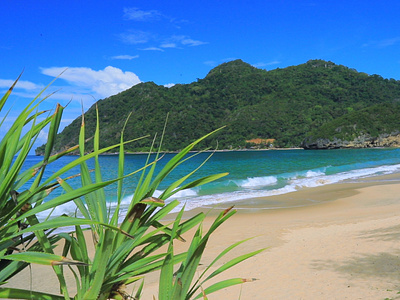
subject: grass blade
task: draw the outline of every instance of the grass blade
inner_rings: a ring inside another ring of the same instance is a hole
[[[52,266],[61,265],[86,265],[85,263],[78,261],[72,260],[62,256],[48,253],[27,251],[25,252],[17,253],[4,256],[0,257],[1,259],[5,259],[19,261],[23,261],[29,263],[33,263]]]
[[[262,252],[268,248],[263,248],[240,256],[235,258],[224,264],[219,268],[212,273],[212,274],[207,277],[205,281],[210,279],[223,272],[239,263],[256,255]]]
[[[19,289],[9,288],[0,288],[0,298],[5,299],[31,299],[52,300],[65,300],[65,298],[60,296],[55,295],[46,293],[32,291]]]
[[[194,300],[197,299],[204,297],[204,295],[208,295],[219,290],[224,289],[228,287],[247,282],[251,282],[255,280],[256,279],[250,279],[236,278],[232,278],[234,279],[230,279],[219,282],[212,285],[204,290],[205,291],[201,293],[194,298]]]

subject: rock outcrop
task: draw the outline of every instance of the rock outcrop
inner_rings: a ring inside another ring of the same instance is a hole
[[[305,149],[329,149],[352,148],[360,148],[383,147],[400,147],[400,132],[395,132],[390,134],[381,134],[377,137],[373,137],[367,134],[361,135],[351,141],[343,140],[335,138],[333,140],[327,139],[316,139],[308,138],[302,142],[302,147]]]

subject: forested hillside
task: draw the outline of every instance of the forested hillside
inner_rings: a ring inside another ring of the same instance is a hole
[[[369,115],[384,103],[390,105],[392,111],[399,111],[400,91],[400,81],[392,79],[385,79],[378,75],[368,75],[344,66],[321,60],[311,60],[301,65],[268,71],[256,68],[240,60],[235,60],[221,65],[211,70],[205,78],[189,84],[178,84],[170,88],[163,87],[150,82],[138,84],[121,93],[97,102],[99,113],[102,146],[118,143],[121,131],[129,114],[132,113],[126,125],[125,134],[126,140],[145,135],[161,134],[168,113],[168,121],[163,144],[163,150],[175,151],[197,138],[219,127],[227,125],[225,129],[205,142],[202,147],[215,146],[217,139],[219,149],[243,148],[251,146],[245,141],[256,138],[267,139],[275,139],[274,147],[299,147],[305,139],[309,141],[319,138],[333,139],[337,133],[345,138],[345,131],[338,132],[336,125],[342,128],[356,128],[351,132],[346,133],[346,138],[353,138],[359,133],[358,129],[373,134],[390,133],[400,130],[400,124],[386,118],[378,117],[379,121],[366,123],[362,126],[353,126],[360,119],[370,119]],[[80,116],[58,135],[57,150],[76,144],[81,121]],[[96,118],[95,105],[85,113],[85,122],[88,129],[87,136],[92,136]],[[152,140],[146,139],[127,145],[127,151],[147,151]],[[45,148],[37,148],[37,155]]]

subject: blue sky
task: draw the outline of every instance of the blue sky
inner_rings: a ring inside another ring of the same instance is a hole
[[[0,91],[2,95],[23,70],[23,75],[10,100],[13,109],[9,119],[57,75],[67,68],[61,77],[46,92],[59,91],[41,104],[43,109],[53,109],[56,103],[69,104],[64,115],[63,126],[67,125],[80,114],[82,105],[86,111],[95,101],[124,90],[140,82],[152,81],[160,85],[171,85],[179,83],[189,83],[206,76],[209,70],[221,63],[239,58],[254,66],[268,70],[301,64],[311,59],[329,60],[369,74],[378,74],[386,78],[400,79],[400,1],[395,0],[381,1],[268,0],[238,1],[212,0],[194,1],[140,1],[90,1],[15,1],[5,0],[0,3]]]

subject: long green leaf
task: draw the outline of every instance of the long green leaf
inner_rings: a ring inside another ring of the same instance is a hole
[[[201,293],[194,298],[194,300],[197,299],[204,297],[204,295],[208,295],[219,290],[227,288],[234,285],[241,284],[247,282],[251,282],[255,280],[253,279],[233,278],[234,279],[223,280],[225,281],[218,282],[212,285],[204,290],[204,293]]]
[[[192,282],[201,258],[204,252],[206,245],[211,234],[224,222],[235,213],[235,211],[229,210],[221,213],[216,219],[202,238],[201,237],[201,232],[194,237],[188,251],[188,258],[186,262],[182,266],[177,276],[177,281],[180,277],[183,285],[175,287],[174,298],[181,299],[184,295],[188,294],[190,286]],[[198,228],[201,230],[201,227]]]
[[[85,265],[85,263],[69,259],[62,256],[48,253],[26,251],[28,252],[22,252],[8,255],[0,257],[1,259],[5,259],[18,261],[22,261],[30,263],[34,263],[38,264],[54,266],[57,265]]]
[[[159,300],[170,300],[173,298],[171,298],[173,290],[173,263],[172,261],[173,257],[173,253],[172,249],[169,249],[167,255],[164,260],[163,264],[161,268],[159,283]]]
[[[63,204],[74,199],[85,195],[86,194],[115,182],[118,179],[107,181],[101,183],[97,183],[82,187],[65,194],[63,194],[55,198],[50,201],[40,204],[42,205],[37,206],[26,212],[26,213],[15,219],[14,223],[15,222],[19,221],[28,216],[33,215],[46,210]]]
[[[158,174],[155,178],[151,186],[150,187],[151,192],[154,192],[155,190],[163,179],[174,169],[189,151],[193,149],[193,147],[214,133],[222,129],[223,127],[220,128],[200,138],[186,147],[171,159],[165,166]]]
[[[205,217],[205,214],[201,212],[180,224],[177,230],[175,238],[181,241],[185,241],[181,236],[181,235],[194,227],[203,221]],[[154,227],[159,228],[164,227],[162,230],[169,235],[172,236],[172,230],[168,228],[166,228],[160,223],[156,220],[155,219],[152,223]]]
[[[49,176],[43,184],[43,185],[47,185],[58,177],[63,176],[61,175],[65,173],[71,169],[90,159],[95,157],[96,156],[111,150],[119,146],[119,144],[114,145],[102,148],[102,149],[96,152],[92,152],[88,154],[82,156],[69,163],[55,172]],[[126,141],[125,140],[124,144],[130,143],[144,138],[145,137],[140,137],[132,140]]]
[[[41,292],[32,291],[20,289],[10,288],[0,288],[0,298],[5,299],[31,299],[52,300],[65,300],[65,298],[60,296]]]
[[[104,189],[97,189],[94,193],[87,196],[96,198],[92,201],[96,204],[98,213],[98,220],[105,223],[108,219],[107,210],[107,203],[105,195]],[[99,113],[96,105],[96,113],[97,116],[96,121],[96,126],[93,143],[94,148],[94,152],[98,153],[99,149],[100,141],[100,132],[99,117]],[[102,178],[99,160],[99,155],[95,155],[95,182],[103,182]]]
[[[12,223],[16,223],[18,221],[22,220],[23,218],[54,207],[60,205],[77,198],[85,195],[97,189],[102,188],[115,182],[123,178],[117,178],[115,179],[99,183],[92,184],[88,186],[85,186],[69,192],[69,193],[61,195],[55,198],[48,202],[41,204],[41,205],[30,210],[21,216],[15,219]],[[124,178],[128,177],[142,170],[148,166],[145,166],[128,174],[124,176]]]
[[[43,177],[46,167],[48,163],[48,160],[51,155],[51,154],[55,141],[61,121],[62,113],[63,115],[63,110],[64,108],[60,105],[58,104],[56,108],[55,112],[51,118],[50,129],[49,127],[48,137],[45,149],[45,151],[43,159],[43,166],[34,183],[31,187],[30,190],[32,191],[38,187]]]
[[[105,230],[105,232],[99,248],[97,250],[93,262],[93,267],[91,271],[93,275],[93,279],[89,288],[84,295],[84,299],[96,299],[100,293],[106,272],[107,268],[107,263],[112,253],[112,244],[114,233],[109,230]]]
[[[163,263],[163,260],[159,260],[136,269],[129,273],[120,276],[117,281],[127,280],[131,277],[136,276],[147,274],[150,272],[158,270],[162,267]],[[175,255],[172,257],[174,265],[178,263],[183,261],[186,257],[186,253],[182,253]]]
[[[90,225],[94,224],[99,225],[107,225],[104,223],[98,222],[86,219],[77,218],[75,217],[60,216],[55,218],[47,220],[31,226],[12,235],[8,237],[10,238],[14,238],[22,234],[40,230],[48,230],[46,229],[65,227],[79,225]]]
[[[204,280],[203,280],[201,284],[197,285],[197,284],[199,280],[197,280],[188,294],[191,296],[202,286],[209,280],[213,278],[219,274],[240,263],[241,262],[250,258],[264,251],[267,248],[263,248],[240,256],[233,259],[225,263],[211,274]],[[200,279],[212,265],[222,257],[229,251],[243,242],[248,240],[243,240],[229,247],[222,252],[206,269],[200,276]]]
[[[196,285],[198,283],[203,276],[207,273],[210,268],[224,256],[233,249],[245,242],[246,242],[253,238],[249,238],[237,242],[229,246],[220,253],[207,267],[202,273],[199,277],[200,278],[196,281]],[[212,277],[207,278],[208,279]]]
[[[219,268],[213,272],[210,276],[208,276],[206,280],[210,279],[223,272],[239,263],[252,257],[264,251],[268,248],[263,248],[240,256],[235,258],[224,264]]]
[[[182,208],[174,220],[174,224],[171,233],[170,243],[168,249],[167,255],[162,266],[160,274],[160,285],[159,292],[160,290],[159,296],[160,300],[170,300],[173,292],[174,291],[173,286],[173,264],[172,259],[174,254],[173,250],[174,248],[173,244],[184,210],[184,206]],[[180,285],[180,277],[175,284]]]
[[[180,277],[179,275],[176,280],[181,284],[176,285],[174,293],[174,299],[182,299],[188,292],[196,271],[199,265],[202,255],[204,252],[206,244],[206,240],[202,240],[198,245],[195,250],[189,258],[189,259],[185,265]]]
[[[125,121],[124,126],[121,132],[120,143],[119,153],[118,166],[118,176],[119,178],[123,177],[124,173],[124,165],[125,155],[124,142],[123,144],[124,138],[124,134],[127,123],[132,113],[131,111]],[[117,192],[117,205],[112,218],[111,221],[112,224],[117,225],[118,223],[120,209],[120,205],[122,200],[123,182],[123,180],[119,180],[121,181],[118,181]]]
[[[22,75],[22,73],[20,73],[20,74],[16,80],[14,81],[12,85],[2,98],[0,100],[0,111],[1,111],[5,104],[8,98],[12,92],[15,86],[19,80]]]
[[[161,198],[165,198],[166,199],[170,197],[174,194],[182,190],[188,189],[196,187],[212,182],[228,175],[230,173],[219,173],[221,174],[217,174],[206,176],[204,177],[193,181],[179,188],[177,188],[164,194],[159,197]]]

